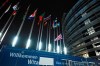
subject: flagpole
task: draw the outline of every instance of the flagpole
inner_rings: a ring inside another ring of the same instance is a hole
[[[2,29],[0,33],[1,33],[0,37],[1,39],[2,34],[7,26],[12,16],[13,15],[11,15]]]
[[[18,37],[20,33],[22,28],[25,21],[26,16],[28,12],[30,5],[29,5],[26,12],[24,18],[23,16],[23,20],[20,27],[18,31],[17,35]]]
[[[46,44],[46,51],[48,51],[48,23],[47,25],[47,33]]]
[[[29,35],[28,40],[32,41],[31,40],[31,37],[34,25],[35,19],[37,17],[34,17],[32,24]],[[27,46],[29,45],[25,45]],[[27,48],[28,48],[29,47],[27,47]]]
[[[62,54],[62,50],[61,41],[60,39],[60,51],[61,49],[60,53]],[[59,32],[61,33],[60,29],[60,25],[58,28],[59,28]]]
[[[60,45],[61,53],[62,55],[62,40],[60,40]]]
[[[47,33],[46,36],[47,34],[46,39],[46,51],[52,50],[51,49],[51,48],[50,45],[51,47],[50,43],[49,38],[50,40],[49,36],[50,38],[49,34],[50,32],[49,31],[51,26],[50,26],[49,22],[51,22],[51,15],[47,16],[49,17],[44,18],[44,26],[46,25],[45,23],[47,23]],[[47,22],[48,20],[48,24]],[[49,45],[48,46],[48,44],[49,44]]]
[[[49,28],[49,45],[50,43],[50,27]],[[49,24],[50,25],[51,25],[51,19]],[[49,47],[49,46],[48,45],[48,47]]]
[[[18,37],[22,29],[23,25],[25,21],[26,16],[28,12],[30,5],[29,5],[26,11],[21,24],[16,36],[14,39],[14,42],[12,44],[13,48],[15,46],[18,39]],[[16,41],[15,42],[15,40],[16,40]]]
[[[55,47],[56,49],[55,44],[55,40],[54,43],[54,52],[56,52]],[[55,27],[54,29],[54,40],[55,38]]]
[[[59,45],[58,44],[58,39],[57,42],[57,50]],[[58,35],[58,26],[57,28],[57,37]],[[57,52],[58,52],[59,51],[57,51]]]
[[[11,6],[11,3],[9,6],[0,17],[0,21],[1,19],[5,14],[6,13],[8,12]]]
[[[13,22],[16,15],[15,15],[8,26],[5,32],[0,40],[0,44],[1,44],[3,40],[9,29],[12,23]]]
[[[37,50],[39,50],[39,43],[41,42],[43,29],[43,24],[44,23],[40,24],[39,32],[37,44]]]
[[[0,18],[0,21],[1,19],[4,15],[6,13],[3,13]]]
[[[57,41],[57,48],[56,46],[57,50],[56,48],[58,54],[59,49],[58,40]],[[58,35],[58,25],[56,29],[57,31],[57,37]],[[56,17],[56,25],[58,21]]]
[[[58,33],[61,34],[60,27],[60,25],[59,27],[60,23],[59,21],[58,29]],[[60,44],[59,48],[61,49],[60,54],[62,50],[61,45],[61,40],[59,40]]]
[[[66,48],[64,38],[64,32],[63,31],[64,31],[62,28],[62,33],[63,37],[62,36],[63,44],[63,48]],[[62,17],[62,20],[61,25],[63,25],[62,22],[63,24],[66,14],[65,12]],[[62,49],[63,51],[64,53],[64,49]],[[63,28],[63,26],[61,27]]]
[[[39,32],[38,36],[37,45],[36,50],[38,50],[40,38],[39,39],[40,35],[41,25],[40,23]]]
[[[42,25],[41,28],[40,40],[39,42],[41,42],[43,30],[43,23],[40,25]]]

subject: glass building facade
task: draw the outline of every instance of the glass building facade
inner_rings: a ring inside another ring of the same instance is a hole
[[[100,57],[100,0],[79,0],[72,8],[69,12],[65,17],[63,21],[63,28],[62,26],[63,30],[65,43],[68,49],[68,54],[70,54],[76,56],[81,56],[86,58],[89,57],[93,57],[99,59]]]

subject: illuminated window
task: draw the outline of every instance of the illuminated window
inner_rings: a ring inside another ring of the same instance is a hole
[[[85,25],[86,25],[90,23],[90,19],[86,19],[88,20],[84,21]]]
[[[89,35],[93,34],[94,32],[95,34],[95,31],[93,27],[92,27],[88,29],[87,30]]]
[[[98,47],[100,47],[100,45],[95,46]]]
[[[94,47],[94,48],[99,47],[100,47],[100,41],[96,42],[92,44]],[[94,38],[90,40],[93,41],[94,41],[98,39],[98,37],[94,37]]]
[[[100,52],[96,52],[96,55],[99,56],[100,54]]]
[[[84,13],[83,12],[82,17],[84,17],[88,14],[86,13]]]
[[[79,44],[75,47],[79,47],[85,44],[85,42]]]
[[[98,39],[98,37],[94,37],[94,38],[90,40],[93,41],[94,41]]]
[[[89,57],[88,53],[87,53],[83,54],[84,59],[85,58],[88,58]]]
[[[83,45],[86,43],[84,42],[82,43],[80,44]]]
[[[76,46],[78,47],[82,46],[80,45],[80,44]]]
[[[100,47],[100,41],[93,44],[97,47]]]

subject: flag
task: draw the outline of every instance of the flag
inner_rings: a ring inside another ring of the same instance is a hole
[[[60,26],[60,22],[57,22],[57,17],[53,22],[52,27],[55,28],[59,27]]]
[[[9,6],[6,10],[5,12],[6,14],[9,10],[11,6],[10,4]]]
[[[57,22],[57,18],[56,16],[55,22]]]
[[[60,33],[55,40],[54,38],[54,41],[57,41],[62,39],[62,35]]]
[[[60,26],[60,22],[58,22],[57,25],[58,28]]]
[[[49,17],[44,18],[44,22],[45,22],[51,19],[51,15],[47,16]]]
[[[53,21],[52,27],[55,28],[57,27],[56,22]]]
[[[6,0],[2,5],[0,8],[1,9],[4,5],[5,7],[5,4],[10,0]]]
[[[10,0],[6,0],[2,5],[2,6],[6,6],[4,5]]]
[[[44,26],[48,25],[47,24],[47,22],[44,22]]]
[[[34,13],[30,15],[28,19],[33,19],[36,15],[37,9],[33,12]]]
[[[44,22],[43,23],[45,27],[47,24],[47,20],[48,22],[51,18],[51,15],[47,16],[49,17],[44,18]]]
[[[52,26],[54,27],[52,28],[56,28],[57,26],[57,17],[53,22]]]
[[[13,15],[17,15],[15,14],[17,13],[15,9],[12,14]]]
[[[52,27],[55,28],[59,27],[60,26],[60,22],[56,23],[58,22],[53,22],[53,23]]]
[[[40,23],[41,23],[45,14],[45,12],[39,16],[38,26]]]
[[[13,8],[13,10],[18,10],[18,6],[19,2],[11,8]]]

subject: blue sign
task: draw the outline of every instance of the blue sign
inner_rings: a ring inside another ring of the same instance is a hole
[[[45,61],[47,60],[48,62],[48,60],[52,62],[50,63],[54,65],[51,66],[66,66],[64,65],[76,66],[81,65],[79,66],[84,66],[88,65],[89,66],[90,64],[94,64],[95,65],[99,63],[100,61],[93,59],[90,58],[88,59],[80,57],[72,56],[68,55],[64,55],[60,54],[52,53],[41,51],[32,50],[22,49],[10,47],[3,47],[0,52],[0,66],[38,66],[42,63],[47,63]],[[44,57],[44,62],[40,62],[40,57]]]

